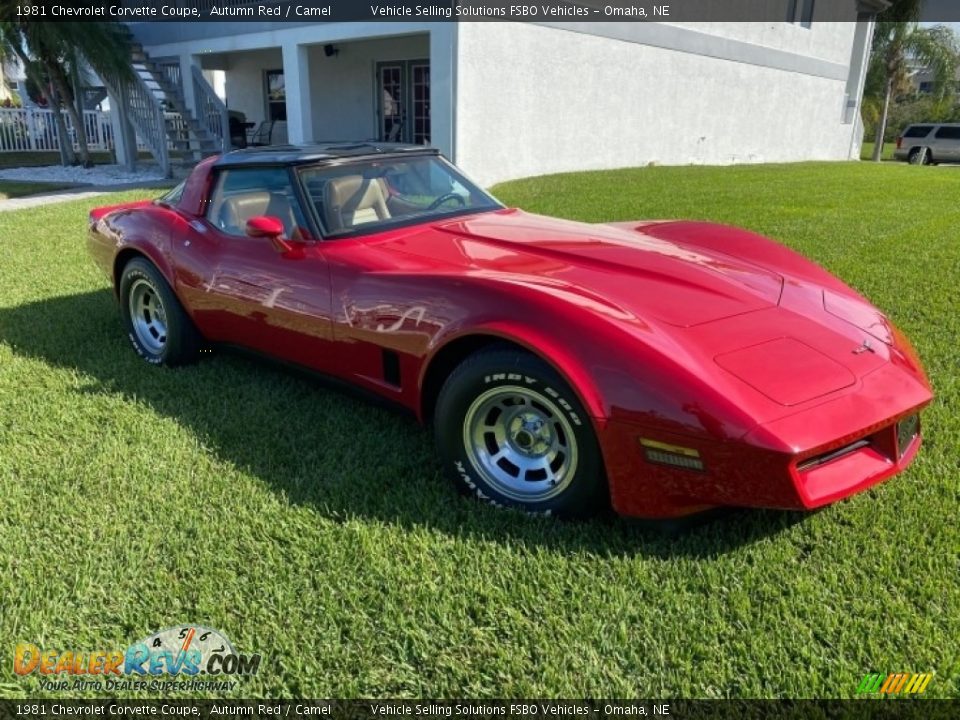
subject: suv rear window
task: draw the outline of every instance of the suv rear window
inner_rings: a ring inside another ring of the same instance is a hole
[[[938,129],[935,135],[936,138],[941,139],[954,139],[952,140],[960,139],[960,127],[945,126]]]
[[[926,137],[929,133],[933,126],[931,125],[917,125],[907,128],[903,136],[904,137],[915,138]]]

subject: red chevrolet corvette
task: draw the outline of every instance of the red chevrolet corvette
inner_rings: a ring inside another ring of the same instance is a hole
[[[127,334],[138,355],[154,365],[191,363],[207,343],[242,346],[352,383],[405,406],[433,425],[442,465],[462,490],[490,503],[543,513],[584,516],[607,502],[622,514],[656,518],[677,517],[720,505],[812,509],[853,494],[905,469],[921,446],[919,412],[933,396],[913,347],[883,314],[843,283],[793,251],[751,232],[703,222],[660,221],[588,224],[543,217],[504,207],[430,148],[361,143],[235,151],[200,163],[185,182],[157,200],[99,208],[90,213],[89,249],[115,288]]]

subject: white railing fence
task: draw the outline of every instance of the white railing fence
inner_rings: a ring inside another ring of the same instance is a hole
[[[48,109],[0,108],[0,152],[59,151],[59,138],[56,128],[53,111]],[[91,151],[107,151],[113,147],[112,132],[109,113],[95,110],[87,110],[82,114],[88,142],[88,146]],[[69,113],[61,110],[67,129],[67,134],[77,149],[77,133]]]
[[[35,108],[0,108],[0,152],[29,152],[34,151],[59,152],[59,139],[52,110]],[[87,110],[83,114],[89,149],[94,152],[114,150],[114,143],[110,112]],[[178,136],[188,133],[180,113],[167,112],[163,114],[167,127],[178,131]],[[70,114],[63,110],[62,114],[74,149],[78,149],[77,136]],[[137,135],[137,151],[148,151],[148,145]],[[172,147],[172,141],[168,141],[168,147]]]

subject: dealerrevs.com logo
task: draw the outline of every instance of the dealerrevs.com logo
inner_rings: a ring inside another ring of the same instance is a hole
[[[22,677],[37,675],[40,679],[41,689],[49,691],[184,691],[206,691],[227,692],[235,689],[239,683],[235,678],[239,676],[254,676],[259,670],[261,654],[239,654],[224,634],[216,630],[196,625],[181,625],[162,630],[124,649],[66,650],[43,648],[33,643],[21,642],[16,645],[14,655],[14,673]]]

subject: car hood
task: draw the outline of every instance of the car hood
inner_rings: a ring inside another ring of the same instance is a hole
[[[651,236],[643,231],[573,222],[511,210],[466,217],[432,227],[450,237],[447,243],[420,236],[408,236],[391,241],[396,250],[429,258],[432,263],[449,263],[469,272],[569,288],[586,297],[594,297],[629,314],[686,327],[777,306],[782,291],[783,278],[775,272],[715,251]]]

